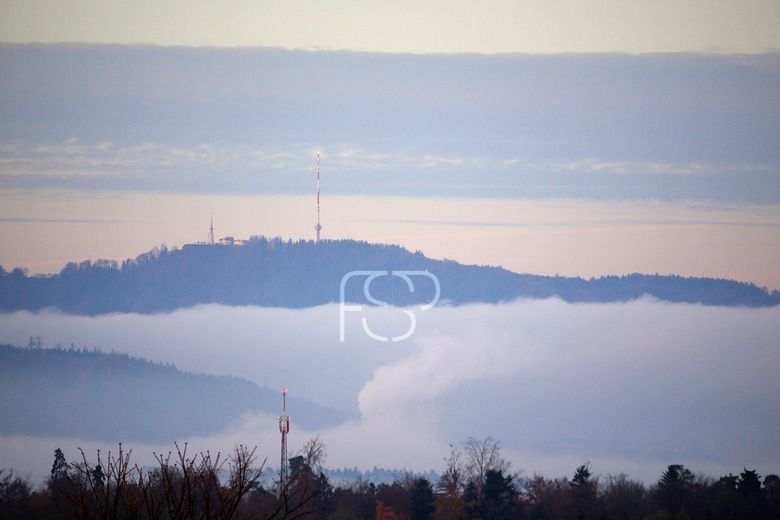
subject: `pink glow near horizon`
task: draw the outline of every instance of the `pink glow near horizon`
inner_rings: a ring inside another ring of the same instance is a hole
[[[322,239],[351,238],[373,242],[395,243],[435,258],[449,258],[465,263],[499,265],[517,272],[585,277],[636,272],[731,278],[780,290],[780,270],[775,254],[780,248],[780,209],[777,205],[743,206],[733,204],[637,201],[473,199],[332,196],[323,201],[322,221],[327,230]],[[222,197],[150,194],[61,194],[28,196],[8,193],[2,195],[0,266],[26,266],[31,273],[58,272],[66,262],[100,258],[125,259],[165,243],[170,246],[206,240],[212,207],[217,235],[241,238],[257,235],[312,239],[316,213],[310,196]]]

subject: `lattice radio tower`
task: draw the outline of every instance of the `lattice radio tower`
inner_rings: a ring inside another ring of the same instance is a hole
[[[288,390],[286,387],[281,389],[283,398],[283,412],[279,419],[279,428],[281,435],[281,452],[280,475],[280,492],[283,493],[288,481],[288,471],[287,436],[290,430],[290,419],[286,409],[286,397]]]
[[[321,153],[317,152],[316,161],[316,171],[317,207],[317,223],[315,227],[316,233],[316,242],[320,242],[320,234],[322,227],[320,221],[320,154]]]

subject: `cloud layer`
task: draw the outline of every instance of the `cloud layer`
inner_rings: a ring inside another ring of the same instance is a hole
[[[329,193],[350,194],[692,199],[742,200],[780,202],[777,143],[780,138],[780,55],[738,56],[692,55],[449,55],[420,56],[255,49],[162,48],[139,46],[21,45],[0,45],[0,66],[6,72],[0,82],[0,188],[64,188],[201,193],[310,193],[313,151],[323,150]]]

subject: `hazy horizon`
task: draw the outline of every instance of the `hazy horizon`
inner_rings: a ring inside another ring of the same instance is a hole
[[[202,0],[136,3],[131,7],[120,1],[71,0],[64,2],[5,0],[6,16],[0,19],[0,38],[16,42],[44,41],[51,42],[155,43],[170,45],[219,46],[273,46],[294,49],[335,49],[425,53],[459,52],[464,53],[530,52],[545,53],[581,51],[598,52],[699,52],[754,53],[780,49],[776,28],[780,19],[780,8],[772,0],[733,1],[685,0],[671,4],[640,0],[626,4],[618,0],[600,0],[588,2],[552,2],[540,0],[486,0],[477,4],[455,4],[441,0],[420,3],[407,0],[394,2],[392,8],[379,1],[326,3],[313,0],[251,3],[227,0],[217,5]]]

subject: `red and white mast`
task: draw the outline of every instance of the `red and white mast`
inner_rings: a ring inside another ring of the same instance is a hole
[[[320,154],[321,153],[317,152],[316,161],[316,180],[317,200],[317,223],[315,227],[316,233],[316,242],[320,242],[320,232],[322,228],[320,221]]]
[[[286,410],[286,396],[289,389],[285,387],[281,389],[283,397],[283,413],[279,419],[279,428],[281,435],[281,453],[280,476],[280,492],[283,492],[287,484],[289,476],[288,475],[287,435],[290,431],[290,418]]]

